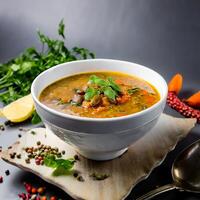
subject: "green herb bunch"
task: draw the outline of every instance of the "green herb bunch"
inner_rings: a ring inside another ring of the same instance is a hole
[[[35,77],[45,70],[51,68],[51,67],[61,63],[68,62],[81,59],[93,58],[96,56],[87,49],[83,48],[75,47],[71,49],[67,48],[64,43],[65,37],[64,31],[65,27],[63,20],[60,21],[58,29],[58,33],[61,39],[52,39],[38,31],[38,35],[40,40],[42,44],[42,51],[40,52],[34,47],[26,49],[23,53],[16,58],[13,59],[4,64],[0,64],[0,99],[3,103],[7,104],[13,101],[30,93],[31,84]]]

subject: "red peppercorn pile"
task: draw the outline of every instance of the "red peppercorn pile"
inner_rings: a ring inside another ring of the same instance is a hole
[[[198,123],[200,123],[200,110],[195,109],[186,104],[179,99],[175,92],[170,92],[169,90],[167,100],[168,105],[177,111],[184,116],[188,118],[196,118]]]
[[[24,183],[24,188],[25,186],[26,193],[22,193],[18,194],[18,197],[23,200],[48,200],[46,199],[53,200],[57,200],[59,199],[55,196],[51,196],[50,198],[46,198],[48,197],[44,195],[46,191],[46,188],[45,187],[41,187],[37,188],[33,186],[29,183]],[[59,200],[61,200],[60,198]]]

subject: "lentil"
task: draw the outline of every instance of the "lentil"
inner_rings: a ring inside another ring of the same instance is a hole
[[[79,156],[78,155],[74,155],[74,159],[78,161],[80,160]]]
[[[25,158],[25,162],[28,164],[30,164],[30,159],[28,157],[26,160]]]
[[[17,157],[19,159],[21,159],[21,154],[17,154],[16,158]]]
[[[11,159],[14,159],[15,158],[15,154],[11,153],[9,154]]]
[[[76,179],[78,176],[78,172],[74,172],[73,175]]]
[[[83,177],[82,176],[78,176],[77,179],[78,181],[83,182],[85,181]]]

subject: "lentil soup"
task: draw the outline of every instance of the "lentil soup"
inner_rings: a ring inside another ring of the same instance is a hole
[[[41,94],[39,98],[42,103],[51,108],[61,112],[69,114],[83,117],[100,118],[109,118],[123,116],[139,112],[150,107],[160,100],[160,96],[157,90],[149,83],[137,77],[117,72],[91,72],[87,73],[83,73],[70,76],[57,81],[53,83],[44,89]]]

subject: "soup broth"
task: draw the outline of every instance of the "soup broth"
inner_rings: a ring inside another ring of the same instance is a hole
[[[91,72],[89,73],[83,73],[70,76],[57,81],[53,83],[44,89],[41,94],[39,98],[42,103],[47,106],[51,108],[60,112],[83,117],[98,118],[107,118],[118,117],[128,115],[139,112],[148,108],[158,102],[160,98],[159,94],[155,88],[149,83],[137,77],[126,74],[115,72]]]

